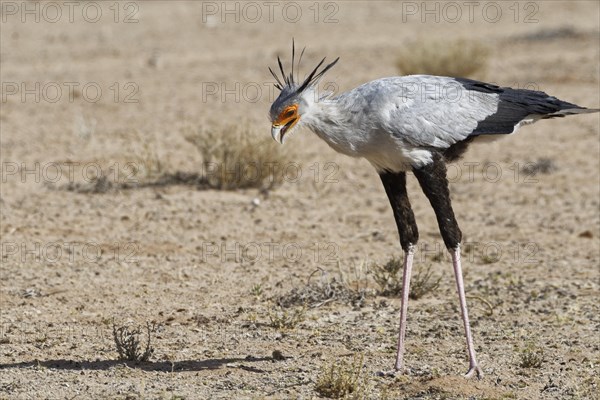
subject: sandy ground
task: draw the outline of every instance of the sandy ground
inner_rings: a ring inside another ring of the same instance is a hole
[[[396,62],[401,49],[429,40],[477,39],[491,48],[488,68],[473,77],[520,88],[530,85],[577,104],[599,107],[599,4],[593,1],[481,2],[470,12],[464,4],[429,3],[434,14],[426,14],[421,2],[237,3],[174,1],[66,4],[3,1],[0,45],[2,188],[0,201],[2,246],[0,337],[0,399],[116,398],[121,399],[190,399],[319,398],[315,384],[333,362],[360,360],[362,398],[598,399],[600,353],[599,250],[599,119],[598,114],[540,122],[502,140],[473,148],[450,170],[455,211],[465,236],[464,268],[476,349],[486,377],[479,381],[464,381],[467,362],[451,268],[430,207],[413,178],[408,185],[421,234],[416,267],[441,278],[439,288],[410,303],[405,375],[394,378],[376,376],[393,365],[400,299],[378,295],[371,266],[401,255],[395,224],[379,179],[367,162],[337,155],[308,130],[299,132],[287,142],[294,168],[283,185],[267,193],[254,189],[230,191],[202,190],[187,183],[89,193],[67,189],[101,174],[111,183],[143,181],[174,172],[197,173],[203,168],[199,152],[184,139],[189,129],[220,129],[240,123],[270,135],[267,113],[273,93],[266,65],[275,66],[276,54],[288,60],[291,37],[306,48],[303,72],[324,56],[342,58],[326,79],[342,91],[377,77],[397,75]],[[111,326],[153,324],[151,361],[139,364],[118,361]],[[332,288],[332,299],[321,304],[278,306],[278,299],[305,292],[308,284]],[[304,317],[288,328],[276,326],[286,314]],[[524,357],[540,355],[541,366],[527,367]],[[531,177],[531,165],[551,166]]]

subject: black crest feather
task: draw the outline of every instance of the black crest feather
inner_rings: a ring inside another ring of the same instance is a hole
[[[317,84],[321,77],[335,65],[339,61],[339,57],[332,62],[328,64],[320,71],[319,70],[327,58],[323,58],[298,87],[296,81],[300,82],[299,77],[300,64],[305,51],[305,46],[303,49],[298,60],[296,67],[297,72],[295,80],[294,74],[295,58],[295,43],[292,38],[292,51],[291,70],[288,76],[286,74],[282,62],[279,56],[277,58],[279,69],[281,74],[281,78],[269,67],[269,71],[276,80],[275,87],[281,91],[286,87],[294,89],[296,93],[300,93],[306,89]]]

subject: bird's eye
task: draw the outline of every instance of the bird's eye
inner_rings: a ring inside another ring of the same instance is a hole
[[[295,113],[295,109],[291,108],[284,112],[284,113],[283,117],[286,118],[292,117]]]

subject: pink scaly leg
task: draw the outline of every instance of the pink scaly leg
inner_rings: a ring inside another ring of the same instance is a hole
[[[468,315],[462,272],[461,266],[460,249],[460,245],[453,251],[451,251],[454,271],[457,289],[459,296],[460,305],[462,318],[463,320],[469,358],[469,369],[465,377],[470,379],[475,373],[480,380],[483,376],[483,373],[477,362],[473,342]]]
[[[403,366],[404,343],[406,328],[406,324],[409,294],[409,289],[414,253],[414,246],[410,246],[405,255],[403,270],[403,277],[402,282],[400,323],[396,362],[394,369],[397,371],[402,371]]]

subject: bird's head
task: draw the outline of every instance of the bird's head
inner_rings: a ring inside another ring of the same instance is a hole
[[[302,83],[296,83],[300,80],[294,77],[295,51],[294,43],[292,43],[292,66],[290,74],[286,75],[281,61],[279,57],[277,58],[279,67],[281,74],[281,78],[276,75],[269,66],[269,70],[276,80],[275,87],[280,90],[280,94],[271,106],[269,114],[272,125],[271,132],[273,139],[282,144],[287,136],[292,133],[315,100],[315,88],[324,74],[337,63],[339,57],[331,63],[325,66],[320,72],[318,71],[325,61],[325,57],[319,63],[305,79]],[[304,48],[300,55],[297,67],[298,71],[301,60],[304,53]]]

